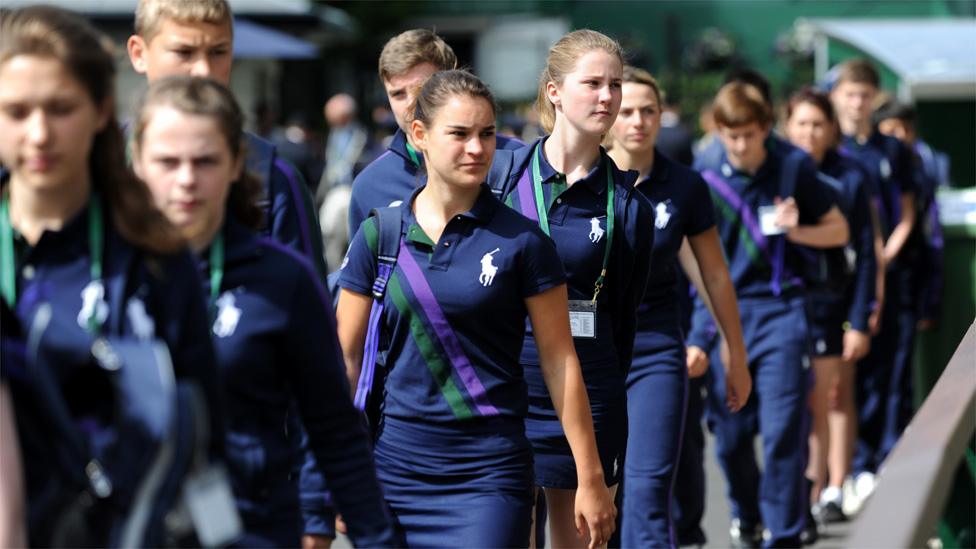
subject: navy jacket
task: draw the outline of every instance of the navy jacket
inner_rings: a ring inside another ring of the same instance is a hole
[[[616,220],[607,276],[598,301],[599,316],[609,319],[609,330],[597,330],[597,340],[574,340],[581,363],[600,362],[615,355],[621,372],[626,372],[631,364],[637,320],[637,309],[645,292],[651,267],[651,252],[654,241],[654,210],[645,197],[634,189],[637,173],[620,171],[602,148],[600,160],[587,176],[556,196],[561,178],[543,157],[540,167],[544,197],[547,202],[552,235],[567,275],[570,300],[592,299],[594,283],[602,265],[606,224],[607,165],[611,170],[615,192],[614,209]],[[490,178],[498,177],[501,181],[489,181],[490,186],[497,191],[501,200],[518,211],[523,211],[517,183],[524,172],[531,176],[531,161],[537,144],[546,138],[511,153],[497,151],[494,162],[511,165],[506,177],[493,167]],[[535,340],[527,335],[523,352],[523,363],[534,363]]]
[[[301,539],[301,506],[327,508],[323,493],[300,494],[293,474],[302,460],[310,458],[297,450],[286,428],[290,411],[296,403],[315,464],[307,474],[325,474],[334,499],[350,527],[350,536],[357,547],[392,544],[392,529],[384,509],[365,428],[352,402],[337,339],[330,298],[308,259],[276,241],[256,236],[229,217],[223,228],[226,248],[225,273],[214,309],[213,333],[228,412],[227,455],[235,496],[248,533],[260,532],[281,545],[294,545]],[[199,266],[209,296],[209,265],[202,259]]]

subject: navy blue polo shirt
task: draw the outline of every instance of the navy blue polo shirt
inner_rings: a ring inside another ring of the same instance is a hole
[[[614,187],[615,228],[607,275],[598,298],[598,313],[596,339],[575,338],[574,342],[581,363],[618,366],[623,373],[630,367],[636,328],[636,311],[647,285],[654,234],[650,229],[654,222],[653,208],[641,194],[633,190],[638,173],[620,171],[602,148],[599,160],[583,179],[567,187],[565,176],[552,167],[541,148],[544,138],[515,152],[510,175],[502,187],[501,199],[518,212],[535,212],[536,206],[532,194],[531,161],[538,144],[543,197],[546,202],[551,236],[567,274],[570,300],[591,300],[604,259],[607,223],[607,171],[609,167]],[[538,365],[539,361],[534,339],[528,332],[522,354],[522,364]],[[527,180],[528,186],[523,185],[520,192],[519,180]]]
[[[784,161],[795,162],[797,166],[793,196],[798,206],[801,224],[815,224],[837,201],[832,187],[818,179],[816,169],[811,158],[799,149],[777,139],[766,143],[767,158],[754,175],[737,170],[728,161],[724,151],[718,170],[705,169],[702,174],[710,188],[716,215],[716,224],[728,264],[731,278],[738,298],[763,298],[794,293],[803,289],[803,283],[799,276],[802,271],[802,260],[795,245],[788,242],[784,234],[767,236],[761,233],[759,207],[773,207],[775,197],[781,196]],[[696,301],[692,332],[688,339],[689,343],[706,349],[715,334],[699,297]]]
[[[849,302],[848,319],[854,329],[864,332],[868,330],[868,319],[876,304],[875,292],[877,264],[874,248],[874,227],[871,210],[869,189],[870,183],[869,176],[863,167],[854,159],[839,151],[832,149],[826,153],[819,167],[819,178],[833,188],[838,194],[841,209],[848,221],[851,237],[848,246],[856,255],[855,268],[848,298]]]
[[[80,406],[74,410],[78,415],[96,417],[107,411],[112,395],[110,389],[85,373],[92,364],[92,345],[96,337],[87,328],[88,311],[94,310],[100,323],[99,334],[145,340],[160,339],[168,346],[176,378],[198,382],[206,397],[211,423],[211,454],[222,457],[224,446],[224,422],[214,350],[209,334],[207,316],[193,259],[188,252],[166,255],[152,254],[126,241],[114,228],[109,200],[101,198],[104,225],[103,272],[104,301],[91,299],[90,286],[89,207],[84,208],[57,231],[46,230],[33,247],[18,234],[14,234],[17,300],[15,311],[23,326],[31,326],[40,306],[45,303],[51,306],[52,317],[40,345],[41,351],[65,389],[66,399]],[[37,486],[49,482],[53,470],[61,466],[47,460],[46,451],[44,456],[32,456],[26,469],[28,495]]]
[[[398,129],[386,151],[363,169],[354,179],[349,207],[349,234],[353,236],[372,209],[395,205],[411,196],[414,190],[425,183],[425,175],[421,168],[423,157],[421,151],[414,151],[420,164],[414,162],[407,149],[407,139],[403,131]],[[516,150],[525,144],[514,138],[496,135],[496,146],[498,150]]]
[[[894,137],[886,136],[875,130],[863,144],[849,135],[842,138],[841,150],[855,159],[867,170],[870,177],[870,192],[878,213],[884,240],[888,238],[901,217],[901,195],[908,193],[918,196],[913,171],[912,155],[909,149]]]
[[[695,236],[715,226],[714,211],[708,187],[698,173],[674,161],[655,148],[653,167],[649,176],[637,184],[637,188],[649,201],[655,209],[654,238],[651,260],[653,266],[643,300],[638,311],[638,339],[652,339],[652,334],[666,337],[671,342],[680,344],[684,340],[680,330],[680,313],[676,289],[678,282],[680,265],[677,258],[682,241],[685,237]]]
[[[438,242],[432,242],[420,227],[411,209],[419,189],[399,207],[402,214],[402,240],[396,267],[387,286],[383,329],[390,339],[383,416],[403,421],[449,425],[473,425],[474,418],[499,417],[510,421],[512,428],[520,431],[527,409],[527,396],[522,367],[519,361],[527,313],[525,299],[566,282],[565,275],[553,244],[534,223],[501,205],[484,185],[473,209],[450,220]],[[340,277],[340,287],[369,296],[377,271],[376,251],[378,232],[376,220],[369,217],[354,236]]]
[[[291,474],[302,457],[284,429],[289,410],[295,402],[318,470],[326,475],[333,499],[347,519],[355,543],[365,546],[392,542],[392,531],[384,511],[366,433],[351,399],[337,338],[330,298],[310,262],[295,251],[270,238],[259,238],[229,216],[222,231],[225,239],[225,274],[214,308],[212,328],[228,414],[227,455],[235,496],[246,523],[279,517],[290,512],[297,520],[300,500]],[[210,296],[208,252],[204,251],[199,266],[206,293]]]

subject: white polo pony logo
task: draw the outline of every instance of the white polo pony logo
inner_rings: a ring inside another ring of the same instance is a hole
[[[591,230],[588,236],[591,242],[596,243],[601,240],[605,233],[604,229],[600,227],[600,223],[599,218],[595,217],[590,219],[591,226]]]
[[[233,294],[228,291],[222,294],[215,303],[218,309],[218,313],[213,325],[213,333],[217,336],[222,338],[230,336],[234,333],[241,317],[242,310],[234,305],[236,300]]]
[[[108,316],[109,310],[108,304],[104,300],[105,293],[103,285],[100,281],[94,280],[88,283],[81,292],[82,306],[77,316],[77,321],[80,327],[87,328],[89,319],[93,318],[96,324],[102,324]]]
[[[479,281],[482,286],[486,287],[491,285],[498,270],[498,267],[492,264],[493,255],[499,251],[499,248],[496,248],[491,252],[484,254],[481,260],[481,265],[482,271],[479,277]]]
[[[671,200],[657,203],[656,208],[655,227],[659,229],[664,229],[670,220],[671,214],[668,210],[668,205]]]

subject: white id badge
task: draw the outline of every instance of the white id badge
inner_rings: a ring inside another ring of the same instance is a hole
[[[191,476],[185,483],[183,493],[184,502],[189,511],[199,541],[203,547],[214,547],[225,546],[237,539],[242,534],[242,524],[230,488],[229,480],[222,466],[209,466]]]
[[[776,205],[771,205],[767,206],[759,206],[758,211],[762,235],[769,236],[784,234],[786,231],[781,227],[777,226],[775,222],[776,218]]]
[[[596,323],[597,305],[589,300],[569,300],[569,314],[571,331],[572,337],[594,339],[596,338]]]

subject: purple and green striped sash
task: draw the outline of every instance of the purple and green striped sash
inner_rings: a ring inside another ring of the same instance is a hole
[[[466,355],[458,338],[447,319],[418,263],[411,254],[405,243],[401,240],[399,255],[399,267],[404,276],[404,281],[415,297],[420,309],[411,306],[413,315],[425,317],[424,330],[412,330],[415,339],[430,341],[417,341],[422,348],[436,341],[442,349],[449,365],[457,375],[480,416],[496,416],[500,413],[489,400],[484,386],[478,377],[475,368]],[[440,361],[423,353],[443,392],[450,402],[453,384],[452,376],[443,375],[447,372],[437,372]],[[452,407],[456,415],[463,416],[457,402]]]
[[[746,205],[740,195],[718,174],[711,170],[702,171],[702,176],[709,185],[728,205],[732,210],[739,213],[745,233],[751,243],[761,254],[772,269],[770,287],[773,294],[779,296],[782,292],[782,280],[784,276],[791,282],[798,280],[785,265],[785,237],[775,238],[775,248],[770,252],[770,242],[762,232],[760,225],[750,207]]]

